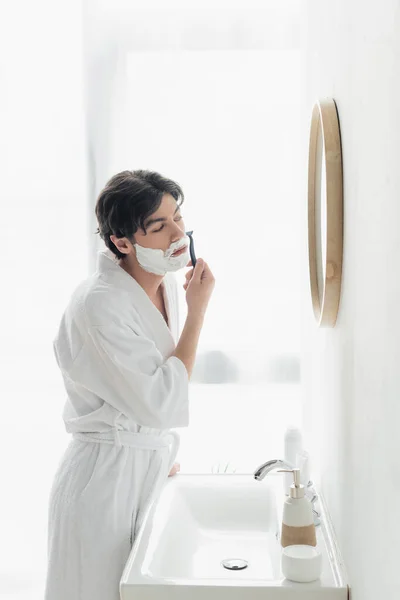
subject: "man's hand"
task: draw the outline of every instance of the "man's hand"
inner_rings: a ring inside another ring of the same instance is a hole
[[[169,477],[173,476],[174,475],[179,471],[180,471],[180,464],[175,462],[168,476]]]

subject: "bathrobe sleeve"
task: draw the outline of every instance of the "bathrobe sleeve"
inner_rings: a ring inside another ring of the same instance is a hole
[[[70,375],[75,382],[89,389],[126,416],[141,425],[162,429],[187,426],[189,422],[188,395],[189,379],[185,365],[179,358],[172,356],[165,360],[153,341],[122,322],[114,322],[107,325],[89,327],[85,345],[74,364]]]

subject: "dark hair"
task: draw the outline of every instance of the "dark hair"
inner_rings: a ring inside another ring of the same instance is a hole
[[[144,223],[148,217],[156,211],[161,204],[163,195],[167,193],[171,194],[177,202],[181,199],[179,206],[184,202],[184,194],[178,183],[164,177],[155,171],[143,170],[125,170],[113,176],[107,183],[100,193],[96,202],[95,212],[98,223],[96,234],[100,234],[107,247],[120,259],[126,256],[117,249],[115,245],[110,239],[110,235],[114,235],[119,238],[126,237],[133,243],[133,237],[139,226],[146,233]]]

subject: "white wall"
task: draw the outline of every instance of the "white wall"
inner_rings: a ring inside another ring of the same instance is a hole
[[[81,5],[79,0],[63,3],[41,0],[34,2],[25,1],[2,3],[0,22],[0,69],[1,249],[0,256],[1,278],[0,310],[1,332],[0,368],[1,410],[0,470],[2,481],[0,521],[0,598],[42,600],[47,563],[47,501],[56,466],[61,457],[60,444],[68,440],[61,417],[65,394],[51,344],[63,310],[72,290],[87,273],[87,164],[84,115]]]
[[[398,599],[400,595],[398,541],[400,537],[400,431],[400,267],[400,138],[400,2],[393,0],[374,2],[339,0],[333,2],[311,0],[304,2],[303,63],[305,76],[303,90],[302,122],[303,130],[303,232],[302,349],[306,438],[314,460],[314,471],[331,513],[349,574],[353,600]],[[312,312],[308,276],[306,190],[308,141],[311,112],[314,102],[321,97],[333,97],[337,102],[341,126],[344,164],[344,263],[340,312],[334,329],[317,329]]]

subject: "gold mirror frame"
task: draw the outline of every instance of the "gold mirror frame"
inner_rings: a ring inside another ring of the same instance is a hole
[[[310,132],[308,172],[308,228],[309,268],[312,302],[315,319],[320,327],[334,327],[336,322],[339,307],[341,286],[343,247],[343,177],[340,129],[336,102],[332,99],[324,99],[315,104],[312,114]],[[321,219],[315,216],[321,213],[316,206],[316,192],[318,192],[321,204],[325,202],[326,226],[324,239],[326,240],[326,252],[322,255],[321,248],[317,248],[317,238],[321,240],[321,230],[317,231],[316,226],[321,227]],[[321,135],[325,161],[326,185],[326,197],[322,197],[320,188],[322,172],[321,156],[318,156],[319,141]],[[324,264],[324,273],[322,278],[323,288],[321,290],[318,280],[318,264]]]

